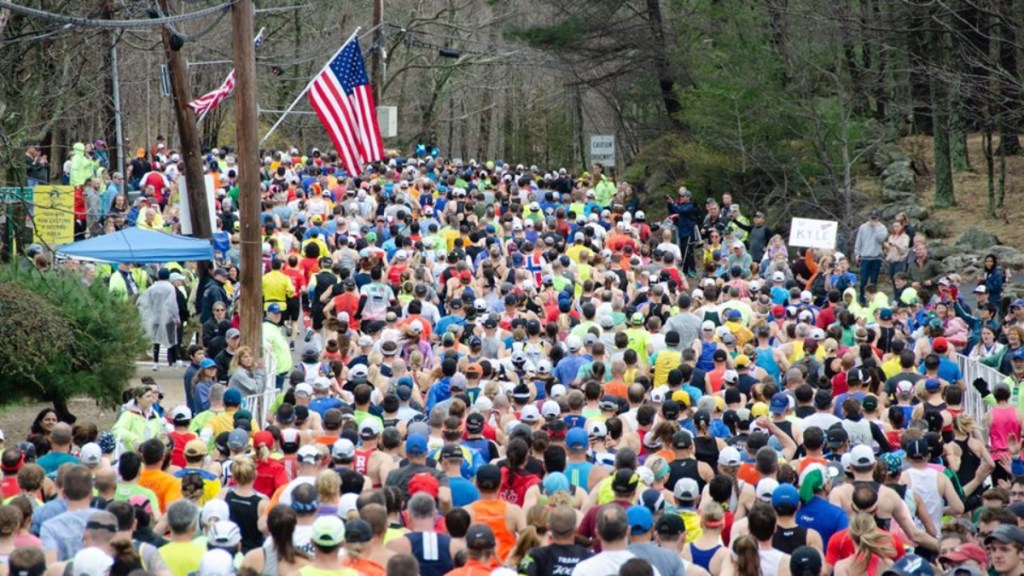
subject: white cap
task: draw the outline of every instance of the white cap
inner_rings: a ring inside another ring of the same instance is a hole
[[[529,424],[533,424],[541,420],[541,416],[540,412],[534,404],[528,404],[521,409],[520,414],[520,420],[524,423]]]
[[[690,502],[696,500],[700,494],[700,490],[696,480],[688,477],[678,479],[673,489],[673,494],[676,500]]]
[[[587,425],[587,429],[588,435],[592,437],[605,438],[608,434],[606,426],[603,422],[588,422]]]
[[[550,394],[552,398],[558,398],[567,394],[567,390],[565,386],[561,384],[554,384],[551,390],[551,394]]]
[[[313,383],[313,388],[316,390],[328,390],[331,386],[331,381],[327,378],[323,376],[318,376]]]
[[[379,418],[375,417],[365,417],[359,427],[360,436],[363,438],[374,438],[383,432],[383,427]]]
[[[85,465],[89,467],[94,467],[102,463],[102,451],[99,445],[93,442],[90,442],[82,446],[80,453],[80,461]]]
[[[239,528],[234,522],[225,519],[217,521],[210,530],[206,534],[207,538],[210,545],[221,547],[235,547],[241,542],[241,533]]]
[[[653,403],[658,404],[663,403],[666,397],[667,393],[669,389],[667,386],[659,386],[661,387],[654,388],[651,392],[651,399]]]
[[[192,420],[193,416],[192,412],[188,406],[180,405],[171,410],[169,416],[172,421],[188,421]]]
[[[303,382],[296,385],[296,386],[294,391],[296,395],[303,394],[310,397],[313,393],[313,388],[309,383]]]
[[[641,466],[635,471],[640,480],[645,486],[650,486],[654,484],[655,478],[654,472],[649,468],[645,466]]]
[[[510,435],[514,428],[523,423],[518,420],[513,419],[506,424],[506,428],[505,430],[507,435]]]
[[[875,464],[875,456],[870,446],[862,444],[854,447],[850,452],[850,465],[859,467],[863,467]]]
[[[637,211],[635,215],[635,219],[637,220],[641,220],[641,221],[645,219],[645,213],[642,211]]]
[[[473,404],[474,408],[478,410],[479,412],[484,413],[488,412],[493,409],[493,402],[485,395],[481,394]]]
[[[213,520],[227,520],[231,517],[226,501],[219,499],[214,499],[206,502],[201,509],[200,518],[200,523],[203,527],[207,525]]]
[[[723,374],[723,381],[727,382],[731,384],[734,384],[738,382],[738,375],[737,371],[729,369],[731,370],[726,370]]]
[[[114,562],[112,557],[97,547],[88,547],[77,552],[73,558],[72,567],[73,576],[106,576]]]
[[[351,440],[344,438],[338,438],[332,446],[332,458],[350,460],[355,457],[355,447]]]
[[[800,293],[800,301],[806,303],[813,302],[813,294],[809,291],[805,290]]]
[[[614,467],[615,461],[615,454],[610,452],[602,452],[595,455],[595,464],[598,465],[610,468]]]
[[[774,282],[784,282],[786,277],[783,271],[775,271],[772,276],[773,283]]]
[[[364,364],[356,364],[350,368],[349,373],[349,378],[367,377],[369,373],[368,367]]]
[[[346,493],[341,496],[339,502],[337,514],[340,517],[344,520],[347,520],[349,513],[353,511],[357,510],[357,505],[359,494],[353,493]]]
[[[705,331],[712,331],[715,329],[715,325],[713,321],[709,320],[704,320],[701,326],[702,330]]]
[[[373,340],[371,336],[363,334],[359,337],[356,344],[360,347],[367,347],[373,345]]]
[[[703,290],[697,288],[692,291],[691,295],[693,299],[704,299],[704,294]]]
[[[542,359],[536,366],[536,371],[541,374],[549,374],[552,368],[550,361],[546,359]]]
[[[546,400],[542,405],[541,410],[541,414],[545,419],[558,417],[560,414],[560,406],[556,401],[552,400]]]
[[[767,502],[771,502],[772,496],[776,488],[778,488],[779,484],[777,480],[770,478],[763,478],[757,483],[755,491],[757,497],[761,500]]]
[[[200,576],[232,576],[235,572],[233,563],[233,559],[229,553],[221,549],[213,549],[205,552],[202,556],[197,574]]]
[[[477,298],[474,302],[474,309],[477,310],[483,311],[487,310],[487,301],[482,298]]]
[[[741,458],[738,449],[733,446],[727,446],[719,452],[718,461],[719,466],[739,466],[741,462]]]
[[[578,351],[582,347],[582,343],[579,337],[571,335],[566,339],[566,343],[567,347],[570,351]]]
[[[297,459],[300,463],[313,464],[319,463],[321,456],[319,449],[312,444],[303,446],[298,450]]]

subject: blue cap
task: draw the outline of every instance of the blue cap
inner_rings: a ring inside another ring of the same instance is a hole
[[[411,434],[406,441],[406,454],[409,456],[417,456],[426,454],[427,450],[427,438],[420,434]]]
[[[792,506],[795,508],[799,505],[800,499],[797,489],[792,484],[782,483],[776,488],[772,494],[772,503],[773,507],[788,506]]]
[[[646,506],[632,505],[627,511],[627,520],[632,534],[636,535],[645,533],[651,530],[653,526],[653,514]]]
[[[564,473],[560,472],[551,472],[546,475],[543,480],[543,486],[544,494],[549,496],[559,492],[569,492],[570,486],[568,479]]]
[[[881,320],[891,320],[893,317],[893,312],[891,308],[884,308],[879,311],[879,316]]]
[[[770,409],[773,414],[783,414],[789,407],[789,396],[783,392],[778,392],[772,396],[770,403]]]
[[[920,556],[912,554],[905,556],[884,572],[885,575],[904,576],[932,576],[936,573],[929,562]]]
[[[740,311],[736,309],[730,309],[726,311],[726,318],[730,320],[739,320],[743,317]]]
[[[642,505],[654,514],[664,512],[666,504],[665,499],[660,490],[653,488],[649,488],[642,493],[641,500]]]
[[[216,368],[216,362],[209,358],[204,358],[199,365],[200,369]]]
[[[238,389],[230,388],[224,392],[223,401],[225,405],[237,406],[241,405],[242,401],[242,394]]]
[[[583,450],[589,447],[589,439],[586,430],[576,427],[570,429],[566,437],[566,446],[571,450]]]
[[[930,378],[926,380],[924,385],[926,390],[932,392],[939,390],[941,386],[941,381],[937,378]]]
[[[1011,359],[1024,359],[1024,348],[1019,348],[1011,352]]]
[[[278,314],[282,313],[282,310],[279,304],[275,302],[276,303],[271,303],[267,308],[267,312],[269,313],[273,313]]]

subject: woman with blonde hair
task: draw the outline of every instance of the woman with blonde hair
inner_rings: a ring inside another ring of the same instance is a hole
[[[223,489],[220,496],[228,505],[230,519],[238,525],[242,534],[241,545],[243,554],[260,547],[263,541],[263,535],[260,529],[265,529],[265,511],[270,501],[266,496],[255,491],[253,486],[256,479],[256,467],[252,459],[245,457],[235,460],[231,467],[233,486]]]
[[[896,553],[891,535],[878,529],[874,518],[866,514],[857,514],[851,521],[849,527],[849,534],[854,544],[855,550],[854,555],[837,562],[834,568],[834,576],[852,576],[856,575],[879,576],[892,566]]]
[[[251,348],[247,346],[240,346],[233,356],[229,366],[229,387],[239,390],[243,396],[247,396],[262,393],[266,386],[266,376],[263,359],[256,359]]]
[[[724,560],[729,554],[729,550],[722,542],[722,533],[725,525],[724,512],[721,505],[713,501],[708,501],[701,505],[700,514],[700,522],[702,530],[702,535],[694,541],[685,544],[680,554],[686,560],[713,574],[721,573]]]
[[[554,506],[550,504],[548,505],[537,504],[528,509],[526,515],[526,526],[519,533],[515,546],[509,555],[505,565],[512,568],[517,568],[525,556],[533,549],[547,544],[547,530],[550,511]]]
[[[327,515],[336,515],[338,511],[340,503],[341,481],[340,476],[331,469],[320,470],[316,477],[315,484],[319,501],[318,516]]]

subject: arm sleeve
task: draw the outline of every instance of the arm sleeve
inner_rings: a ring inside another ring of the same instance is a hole
[[[883,453],[892,451],[891,445],[880,427],[876,424],[872,422],[870,426],[873,440],[878,443],[880,452]]]

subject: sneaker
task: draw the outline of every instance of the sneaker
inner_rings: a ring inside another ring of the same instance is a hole
[[[154,362],[152,366],[152,371],[156,372],[159,371],[159,362]]]

